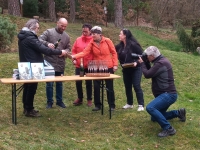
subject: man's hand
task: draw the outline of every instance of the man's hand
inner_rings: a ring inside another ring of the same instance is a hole
[[[113,70],[114,72],[117,71],[118,67],[117,66],[113,66]]]
[[[66,55],[66,57],[70,58],[68,59],[73,59],[73,55],[72,57],[71,52],[67,52]]]
[[[62,52],[61,56],[60,54],[59,57],[61,57],[66,56],[67,52],[65,50],[61,50]]]
[[[53,43],[49,43],[48,46],[50,48],[54,49],[55,47]]]
[[[143,61],[141,57],[139,57],[138,62],[140,63],[144,62]]]

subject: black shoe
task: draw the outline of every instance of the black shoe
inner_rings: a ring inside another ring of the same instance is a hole
[[[29,111],[31,112],[26,111],[25,116],[28,117],[41,117],[41,116],[37,111],[33,109],[34,110]]]
[[[52,108],[53,103],[52,102],[48,102],[46,108],[48,109]]]
[[[177,117],[181,120],[179,121],[185,122],[186,120],[186,112],[185,108],[182,108],[178,110],[179,116]]]
[[[26,114],[27,110],[25,108],[23,111],[24,116]],[[37,113],[40,111],[36,110],[33,109],[33,111],[35,111]]]
[[[98,111],[102,109],[98,107],[97,107],[96,107],[91,110],[93,111]]]
[[[66,108],[65,104],[62,102],[56,103],[57,106],[64,108]]]
[[[170,135],[170,136],[175,134],[176,132],[176,131],[172,126],[171,129],[168,129],[164,130],[158,134],[158,137],[166,137]]]

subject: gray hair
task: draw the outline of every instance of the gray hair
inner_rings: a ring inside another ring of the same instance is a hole
[[[155,57],[155,58],[159,56],[161,54],[158,48],[154,46],[150,46],[144,51],[147,55],[151,55]]]
[[[102,33],[102,28],[99,26],[95,26],[91,29],[91,33],[95,33],[100,34]]]
[[[36,27],[37,22],[39,25],[39,21],[36,19],[31,19],[25,24],[25,28],[26,27],[31,30],[31,31],[36,29],[37,25]]]

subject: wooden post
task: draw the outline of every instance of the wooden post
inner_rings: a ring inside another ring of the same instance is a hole
[[[20,11],[22,18],[23,16],[23,0],[20,0]]]
[[[23,4],[20,5],[21,16],[23,17]]]

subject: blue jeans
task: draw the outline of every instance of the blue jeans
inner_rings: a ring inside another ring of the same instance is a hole
[[[141,82],[142,72],[141,67],[137,67],[135,68],[127,68],[123,69],[123,79],[125,87],[126,96],[127,100],[127,104],[132,105],[133,105],[133,96],[132,87],[133,87],[136,94],[136,96],[138,104],[144,106],[144,103],[143,92],[141,88]]]
[[[158,122],[162,129],[166,130],[167,129],[171,126],[169,122],[166,120],[172,119],[178,117],[178,110],[174,110],[170,111],[167,112],[167,110],[170,106],[171,105],[177,100],[178,95],[176,94],[166,93],[162,93],[164,94],[161,94],[149,103],[146,107],[147,112],[151,115],[151,120],[154,121]]]
[[[46,89],[47,103],[53,103],[53,88],[54,82],[47,82],[46,85]],[[56,99],[57,103],[63,102],[62,101],[62,97],[63,87],[63,83],[61,82],[56,82]],[[61,72],[55,72],[55,76],[62,76],[60,75],[65,73]]]

